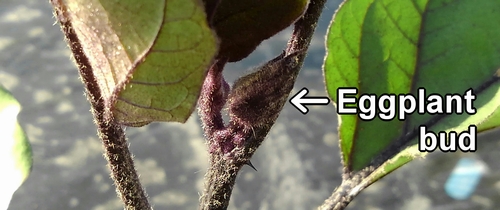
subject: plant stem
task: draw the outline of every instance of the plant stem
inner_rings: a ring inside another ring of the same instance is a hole
[[[366,178],[373,172],[375,168],[371,167],[367,167],[367,168],[352,175],[343,177],[350,177],[343,180],[340,186],[336,188],[330,197],[324,201],[324,203],[317,210],[341,210],[345,209],[348,205],[360,192],[371,184]]]
[[[117,191],[127,210],[149,210],[151,208],[146,195],[140,183],[127,142],[123,126],[119,125],[113,120],[113,116],[103,97],[95,75],[91,66],[88,58],[84,53],[78,37],[73,28],[71,21],[71,16],[68,15],[65,5],[60,0],[51,0],[55,13],[78,67],[81,78],[84,85],[87,98],[91,104],[93,117],[98,129],[98,134],[102,141],[105,151],[105,157],[109,164],[111,172],[111,177],[116,185]]]
[[[345,209],[350,202],[351,202],[354,197],[355,196],[347,196],[349,195],[349,191],[352,189],[350,185],[347,184],[347,182],[342,182],[342,184],[336,188],[333,194],[327,199],[324,202],[318,209],[319,210],[341,210]]]
[[[310,2],[307,10],[304,14],[302,18],[301,18],[295,23],[292,35],[288,42],[286,50],[286,56],[294,52],[299,50],[303,50],[307,51],[315,31],[320,16],[323,10],[326,0],[310,0]],[[302,66],[305,56],[299,60],[300,66]]]
[[[221,155],[210,155],[210,167],[207,172],[205,176],[205,184],[206,188],[204,194],[201,199],[201,204],[200,209],[206,210],[219,209],[227,209],[232,191],[234,185],[236,180],[236,176],[238,172],[240,167],[235,165],[236,164],[226,161]]]
[[[201,198],[200,210],[223,210],[227,209],[232,191],[239,169],[249,161],[251,157],[266,137],[287,100],[289,94],[292,89],[298,74],[302,66],[319,18],[327,0],[311,0],[304,16],[295,23],[293,33],[287,45],[284,55],[279,56],[266,64],[261,68],[275,70],[264,71],[273,77],[279,74],[281,82],[274,81],[274,87],[270,87],[277,95],[272,96],[275,100],[269,104],[277,113],[266,113],[263,118],[269,119],[264,123],[247,125],[244,121],[237,120],[242,116],[230,112],[231,118],[229,125],[221,128],[220,108],[226,101],[214,100],[214,98],[225,98],[221,85],[225,83],[220,75],[223,65],[214,65],[210,71],[205,81],[199,102],[199,111],[210,152],[210,166],[205,177],[205,187],[204,194]],[[243,148],[236,148],[236,152],[232,152],[228,158],[225,153],[220,151],[220,144],[234,143],[234,138],[239,134],[239,138],[246,139]]]

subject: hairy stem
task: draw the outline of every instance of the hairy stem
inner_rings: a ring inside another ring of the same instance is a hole
[[[341,185],[335,189],[331,196],[325,200],[323,204],[317,210],[341,210],[345,209],[348,205],[360,192],[371,184],[366,178],[376,169],[373,167],[368,167],[363,170],[352,174],[349,176],[343,176],[345,177],[349,177],[343,180]]]
[[[126,210],[149,210],[151,208],[146,195],[141,185],[132,159],[132,155],[129,150],[123,126],[117,124],[113,119],[113,115],[106,105],[106,101],[102,96],[101,91],[87,56],[84,53],[77,35],[72,27],[71,18],[67,13],[66,7],[61,1],[55,0],[51,0],[55,13],[78,67],[81,78],[84,85],[87,98],[91,104],[93,117],[98,129],[98,135],[102,140],[105,151],[105,157],[109,164],[111,172],[111,176],[116,186],[117,192],[124,204]]]
[[[301,18],[295,23],[293,32],[291,37],[288,42],[286,50],[287,55],[292,53],[298,50],[306,50],[308,49],[318,22],[320,16],[323,10],[326,0],[311,0],[307,10],[302,18]],[[301,67],[305,57],[299,59],[300,65]]]
[[[201,204],[200,209],[226,209],[229,204],[229,199],[231,195],[233,186],[234,186],[236,180],[236,176],[238,172],[240,167],[231,162],[226,161],[223,156],[219,155],[210,155],[210,167],[207,172],[205,176],[205,182],[206,188],[204,194],[201,199]]]
[[[248,163],[251,157],[263,141],[274,124],[288,97],[303,63],[320,15],[327,0],[311,0],[308,8],[303,17],[295,23],[293,33],[283,54],[265,64],[256,72],[246,76],[237,81],[229,97],[229,107],[230,121],[227,126],[220,127],[220,104],[225,104],[225,101],[214,101],[209,99],[226,97],[223,92],[219,91],[225,82],[220,76],[209,73],[205,81],[199,103],[199,112],[204,128],[210,153],[210,166],[205,177],[205,189],[201,201],[200,209],[207,210],[223,210],[227,209],[238,171],[243,165]],[[266,109],[260,109],[259,113],[255,113],[258,106],[264,106]]]
[[[333,194],[327,199],[324,202],[318,209],[319,210],[341,210],[345,209],[350,202],[351,202],[354,197],[355,196],[349,196],[349,193],[352,188],[352,186],[348,183],[350,182],[342,182],[342,184],[336,188]]]

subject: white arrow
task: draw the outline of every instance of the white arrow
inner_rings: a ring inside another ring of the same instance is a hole
[[[294,107],[298,109],[301,113],[306,114],[308,113],[309,109],[303,105],[328,105],[330,101],[329,98],[325,97],[305,97],[309,91],[308,90],[307,88],[302,88],[298,93],[291,97],[290,102]]]

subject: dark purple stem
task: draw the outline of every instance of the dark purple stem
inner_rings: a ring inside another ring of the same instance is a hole
[[[205,134],[207,138],[211,138],[214,134],[214,132],[222,130],[225,126],[223,120],[221,112],[227,100],[228,93],[230,88],[228,84],[223,77],[222,72],[224,67],[227,62],[227,59],[217,59],[214,63],[210,68],[208,72],[201,90],[200,97],[198,101],[199,107],[198,111],[200,116],[203,123],[203,127]]]

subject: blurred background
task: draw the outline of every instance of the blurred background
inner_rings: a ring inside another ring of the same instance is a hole
[[[89,110],[89,105],[83,94],[83,86],[78,76],[77,69],[70,59],[70,54],[47,0],[0,0],[0,82],[15,95],[23,106],[19,119],[31,141],[34,157],[34,167],[30,176],[13,197],[9,210],[45,210],[64,209],[87,210],[122,210],[122,205],[115,192]],[[254,210],[289,209],[293,210],[316,209],[341,182],[341,169],[337,137],[337,117],[333,106],[310,106],[310,113],[303,115],[292,106],[287,104],[267,139],[251,160],[258,171],[245,166],[239,175],[229,209]],[[472,157],[484,162],[489,168],[473,195],[468,200],[456,201],[445,194],[444,185],[460,157],[469,156],[457,153],[434,153],[421,160],[414,161],[391,174],[362,192],[348,208],[373,210],[380,209],[498,209],[500,205],[500,173],[499,132],[491,132],[479,136],[477,152]],[[131,128],[127,130],[131,148],[143,183],[156,209],[197,209],[199,196],[203,188],[203,177],[207,167],[207,154],[197,114],[193,114],[188,123],[154,123],[141,128]],[[313,96],[326,96],[321,69],[324,53],[324,35],[334,12],[338,7],[340,0],[329,0],[322,16],[304,67],[292,94],[306,86]],[[240,62],[227,66],[226,77],[230,83],[253,68],[279,54],[285,46],[291,30],[287,30],[263,43],[251,56]]]

